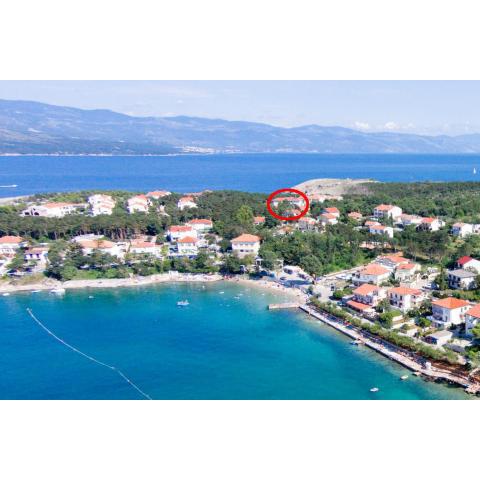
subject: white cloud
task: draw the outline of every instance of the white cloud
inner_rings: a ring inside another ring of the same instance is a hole
[[[392,121],[388,121],[390,122],[386,122],[383,126],[384,129],[389,130],[399,130],[400,128],[400,126],[396,123]]]
[[[354,122],[354,127],[361,130],[368,130],[371,128],[369,123],[365,122],[357,121]]]

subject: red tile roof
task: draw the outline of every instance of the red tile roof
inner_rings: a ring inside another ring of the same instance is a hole
[[[396,287],[392,288],[389,290],[389,294],[394,293],[398,295],[414,295],[418,296],[418,295],[422,294],[422,291],[418,289],[414,289],[400,286],[401,287]]]
[[[363,311],[372,309],[373,308],[369,305],[366,305],[362,303],[354,301],[355,300],[349,300],[348,302],[347,300],[347,305],[351,307],[356,310]]]
[[[173,232],[188,232],[192,230],[192,227],[188,225],[174,225],[169,227],[168,231]]]
[[[196,243],[197,241],[197,239],[192,237],[186,236],[188,237],[184,237],[178,240],[177,243]]]
[[[380,289],[376,286],[371,284],[365,283],[360,286],[353,291],[354,294],[363,296],[365,295],[369,295],[379,290]]]
[[[4,237],[0,237],[0,244],[15,244],[23,242],[23,238],[18,236],[2,236]]]
[[[247,234],[243,234],[231,240],[232,243],[253,243],[258,242],[262,239],[261,238],[255,235]]]
[[[391,272],[387,269],[379,265],[375,264],[369,264],[359,273],[366,275],[381,275],[386,274]]]
[[[462,265],[463,265],[471,261],[471,260],[475,260],[471,257],[467,256],[463,256],[457,260],[457,264]]]
[[[466,312],[466,314],[476,318],[480,319],[480,304],[474,306]]]
[[[432,302],[432,305],[434,305],[451,310],[449,309],[454,309],[464,307],[469,305],[469,302],[465,301],[466,300],[459,299],[452,297],[442,299],[438,300]]]

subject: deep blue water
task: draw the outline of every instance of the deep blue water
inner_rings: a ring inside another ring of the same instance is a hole
[[[195,155],[151,157],[45,157],[40,156],[12,157],[0,157],[0,186],[18,184],[17,188],[0,188],[0,197],[5,197],[52,191],[71,191],[89,189],[120,189],[136,191],[145,191],[158,188],[181,192],[195,191],[206,188],[215,189],[231,189],[267,193],[279,188],[292,186],[308,179],[325,177],[342,178],[371,178],[382,181],[459,180],[477,180],[472,172],[475,166],[480,173],[480,155],[343,155],[309,154],[233,154],[229,155]]]
[[[24,293],[0,298],[0,399],[138,399],[140,395],[113,372],[89,361],[63,346],[42,330],[27,314],[25,309],[30,306],[38,318],[63,339],[100,360],[118,367],[154,399],[461,399],[468,398],[461,390],[426,382],[413,376],[406,381],[399,380],[407,371],[366,348],[351,346],[347,338],[325,326],[320,326],[301,313],[265,310],[268,303],[280,299],[274,294],[233,284],[223,283],[204,287],[197,285],[174,285],[67,292],[63,298],[47,293]],[[189,298],[190,307],[178,308],[175,301]],[[381,388],[377,394],[368,391],[374,386]]]

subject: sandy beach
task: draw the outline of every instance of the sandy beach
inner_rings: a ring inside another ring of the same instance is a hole
[[[146,277],[135,276],[135,277],[116,279],[103,279],[73,280],[62,282],[51,279],[46,279],[41,282],[24,285],[15,285],[14,283],[6,282],[0,283],[0,293],[12,293],[25,291],[42,290],[49,290],[59,288],[71,289],[92,288],[108,288],[129,287],[163,283],[186,282],[213,282],[223,280],[223,276],[216,274],[212,275],[202,274],[185,274],[171,272],[163,274],[153,275]]]

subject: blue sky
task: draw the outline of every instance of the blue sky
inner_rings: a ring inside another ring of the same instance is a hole
[[[427,134],[456,134],[480,132],[480,81],[256,81],[0,81],[0,98],[32,100],[55,104],[86,108],[105,108],[132,115],[147,116],[187,115],[262,122],[282,126],[296,126],[308,124],[335,125],[370,131],[391,131]]]

